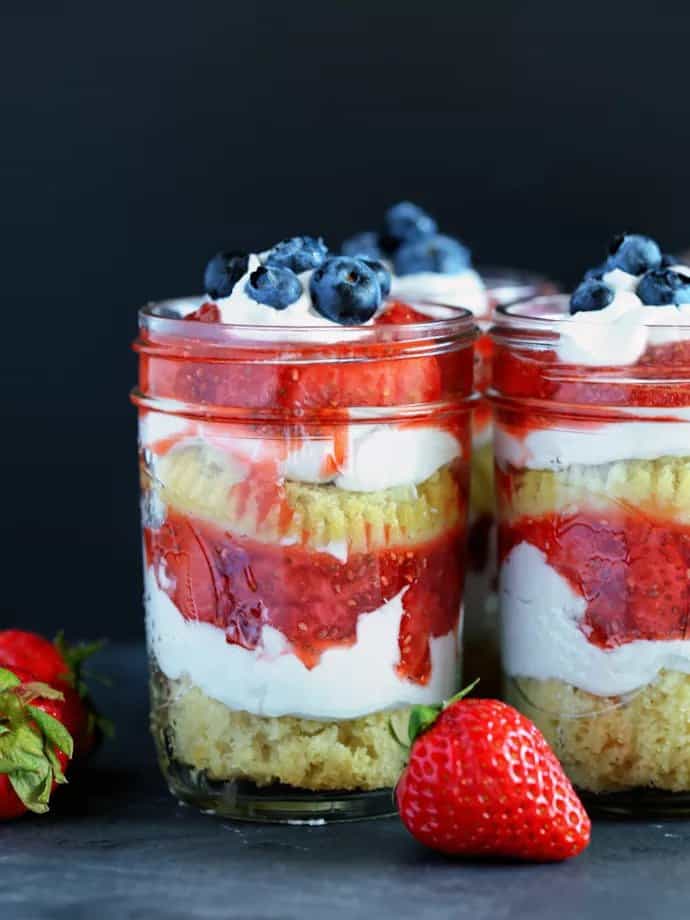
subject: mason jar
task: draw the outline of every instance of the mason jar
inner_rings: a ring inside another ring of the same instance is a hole
[[[690,320],[678,310],[673,326],[654,322],[662,314],[621,315],[615,323],[604,323],[595,312],[570,316],[566,297],[544,297],[498,310],[494,330],[493,398],[499,531],[500,610],[503,668],[507,698],[541,728],[572,780],[592,806],[615,812],[673,812],[690,807],[690,400]]]
[[[299,822],[380,815],[394,811],[391,792],[405,759],[390,727],[403,731],[410,705],[442,701],[457,689],[470,461],[474,322],[467,310],[430,308],[436,319],[402,325],[301,328],[233,325],[186,319],[200,305],[194,301],[173,301],[145,307],[139,313],[139,383],[132,396],[138,408],[146,616],[151,679],[151,723],[163,772],[173,795],[206,811],[237,818]]]

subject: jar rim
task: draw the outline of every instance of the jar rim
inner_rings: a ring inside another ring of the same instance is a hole
[[[572,327],[575,323],[600,330],[605,326],[597,316],[597,310],[589,314],[581,312],[571,316],[569,310],[570,294],[543,294],[538,296],[522,298],[497,306],[491,333],[500,335],[505,331],[546,332],[552,336]],[[679,323],[655,323],[643,319],[640,324],[646,328],[657,330],[690,329],[690,315],[684,316],[679,313]]]
[[[360,346],[364,357],[368,348],[382,344],[399,348],[404,355],[406,347],[441,349],[471,344],[478,334],[476,319],[470,310],[438,302],[417,299],[400,301],[413,308],[421,307],[433,312],[443,310],[445,315],[424,322],[364,326],[316,325],[262,325],[198,322],[191,322],[184,318],[207,299],[202,296],[184,297],[148,303],[139,310],[139,339],[135,345],[136,350],[147,349],[156,343],[164,342],[167,348],[216,353],[220,358],[224,349],[275,352],[274,360],[280,361],[283,356],[291,362],[294,358],[291,347],[331,355],[344,346],[355,352]]]
[[[533,298],[542,294],[552,293],[561,290],[561,285],[546,276],[529,270],[490,265],[479,265],[476,269],[489,293],[499,305],[510,304],[514,302]]]

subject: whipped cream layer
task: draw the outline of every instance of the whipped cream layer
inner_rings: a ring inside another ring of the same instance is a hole
[[[298,435],[287,428],[282,438],[257,437],[233,424],[193,421],[177,416],[149,411],[140,418],[140,443],[155,455],[173,439],[178,446],[204,442],[226,455],[238,471],[238,481],[257,464],[275,463],[276,477],[312,484],[330,484],[348,491],[369,492],[407,485],[418,485],[443,466],[461,456],[461,445],[450,431],[434,426],[379,424],[362,421],[340,425],[317,435]],[[372,418],[376,410],[361,410],[363,420]]]
[[[264,626],[259,645],[253,651],[227,642],[223,630],[209,624],[185,620],[166,593],[159,588],[154,571],[149,566],[145,576],[145,597],[149,648],[162,672],[170,679],[187,678],[207,695],[231,708],[261,716],[292,716],[310,719],[350,719],[410,704],[438,702],[451,696],[457,687],[457,633],[453,629],[446,636],[431,639],[431,677],[425,686],[398,677],[394,669],[399,661],[398,633],[403,612],[402,599],[405,589],[376,611],[360,615],[357,626],[357,639],[353,646],[325,650],[315,668],[308,669],[292,651],[285,637],[273,627]]]
[[[598,696],[615,696],[632,692],[647,685],[663,668],[690,674],[690,640],[636,640],[612,649],[603,649],[589,642],[581,626],[586,610],[586,600],[572,590],[568,582],[549,565],[544,554],[530,543],[523,541],[511,550],[500,569],[500,602],[502,626],[501,644],[504,671],[511,677],[527,677],[542,680],[556,679]]]
[[[589,366],[618,366],[635,364],[650,346],[657,346],[690,339],[690,304],[653,306],[643,304],[635,292],[635,288],[641,277],[616,269],[605,274],[602,279],[616,292],[613,300],[605,309],[579,312],[564,319],[556,351],[560,360],[565,363]],[[690,268],[677,264],[673,270],[690,273]]]
[[[488,311],[489,301],[486,289],[480,275],[471,268],[458,273],[448,274],[432,272],[422,272],[405,275],[392,275],[391,298],[407,301],[415,300],[436,302],[454,307],[462,307],[468,309],[476,316],[481,316]]]
[[[690,420],[681,416],[673,419],[666,416],[663,409],[655,409],[655,413],[662,418],[654,421],[632,420],[576,427],[570,422],[562,422],[559,427],[531,429],[523,435],[516,435],[504,426],[496,423],[494,437],[495,455],[499,466],[558,471],[575,464],[598,465],[628,460],[652,460],[667,456],[690,456]]]

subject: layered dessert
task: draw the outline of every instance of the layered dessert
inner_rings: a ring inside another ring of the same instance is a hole
[[[404,201],[392,206],[385,214],[380,229],[356,234],[342,243],[343,254],[380,260],[390,269],[392,276],[392,294],[403,299],[420,299],[463,307],[473,312],[483,333],[475,345],[475,389],[483,395],[490,385],[492,344],[488,331],[495,307],[554,289],[543,278],[511,269],[477,269],[473,266],[470,249],[455,237],[440,232],[437,220],[415,203]],[[464,656],[466,677],[481,679],[481,695],[497,695],[500,688],[496,546],[492,412],[489,401],[482,397],[475,405],[472,422],[473,436],[466,587],[464,601]]]
[[[541,298],[500,311],[495,326],[494,391],[499,518],[500,594],[503,663],[509,698],[540,726],[576,784],[607,807],[628,809],[645,802],[657,807],[678,807],[690,789],[690,364],[690,271],[649,238],[629,233],[614,240],[604,264],[590,270],[571,298]]]
[[[390,274],[380,261],[332,255],[320,239],[295,236],[258,255],[224,252],[212,259],[205,273],[205,296],[142,310],[138,349],[141,355],[139,404],[147,626],[152,669],[153,727],[163,767],[174,793],[186,800],[229,815],[267,818],[344,817],[391,810],[390,790],[403,764],[404,753],[391,733],[391,720],[405,720],[409,705],[445,700],[457,688],[470,446],[473,320],[468,312],[390,299]]]

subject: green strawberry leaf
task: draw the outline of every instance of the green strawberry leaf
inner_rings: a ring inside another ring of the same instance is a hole
[[[4,691],[22,684],[20,680],[14,673],[9,670],[4,668],[0,668],[0,692]]]
[[[38,731],[26,723],[16,725],[11,733],[0,738],[0,750],[5,760],[12,762],[19,768],[36,771],[44,768],[43,740]]]
[[[410,745],[424,732],[434,724],[442,711],[465,697],[477,686],[479,679],[477,679],[441,704],[427,705],[417,705],[411,708],[408,731]]]
[[[73,741],[72,737],[63,724],[53,717],[39,708],[31,705],[28,708],[36,722],[49,742],[56,746],[58,749],[71,758],[73,755]]]
[[[414,742],[417,737],[434,724],[442,709],[442,705],[417,705],[412,708],[408,726],[408,732],[410,744]]]
[[[469,685],[462,689],[448,700],[444,702],[443,707],[444,709],[461,700],[472,692],[479,683],[480,679],[478,677]]]
[[[82,699],[87,699],[89,695],[88,687],[83,677],[87,676],[108,686],[109,680],[92,674],[87,674],[83,666],[85,661],[103,649],[106,644],[107,640],[103,639],[87,642],[81,642],[74,645],[68,644],[65,640],[63,631],[59,631],[54,640],[54,644],[61,655],[68,665],[69,669],[67,675],[62,675],[62,679],[76,689]]]
[[[36,681],[32,681],[23,684],[16,690],[26,704],[39,697],[52,700],[64,700],[64,694],[59,690],[43,682]]]
[[[51,772],[47,767],[41,775],[32,771],[18,770],[9,775],[10,782],[16,794],[26,807],[31,811],[38,814],[45,814],[48,810],[48,804],[52,787],[52,779]]]
[[[27,809],[39,814],[46,813],[54,782],[61,783],[67,782],[56,750],[61,751],[70,758],[73,753],[73,742],[70,734],[62,723],[38,706],[31,704],[31,700],[41,697],[65,699],[62,693],[40,683],[20,683],[20,687],[13,683],[0,693],[0,774],[7,775],[13,789]]]
[[[54,781],[59,784],[66,784],[67,780],[62,769],[60,762],[52,746],[49,743],[45,748],[45,754],[49,761],[52,768]]]

